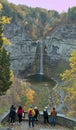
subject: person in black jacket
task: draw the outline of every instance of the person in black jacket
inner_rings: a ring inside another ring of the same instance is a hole
[[[10,119],[10,123],[12,123],[12,126],[15,121],[16,111],[16,109],[13,104],[10,109],[9,117]]]
[[[38,121],[38,117],[39,111],[37,107],[35,106],[34,110],[35,112],[35,116],[34,117],[35,121]]]
[[[46,107],[43,111],[43,113],[44,123],[49,123],[48,117],[48,113]]]

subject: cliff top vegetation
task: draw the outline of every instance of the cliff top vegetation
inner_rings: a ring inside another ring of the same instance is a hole
[[[44,36],[48,34],[48,32],[51,32],[55,27],[61,25],[59,24],[71,23],[75,23],[76,21],[76,7],[69,8],[68,11],[69,12],[62,12],[61,14],[55,10],[49,10],[49,11],[45,9],[39,8],[34,8],[28,7],[24,5],[16,5],[12,3],[8,3],[8,1],[6,0],[0,0],[0,1],[2,4],[3,5],[2,16],[12,17],[12,23],[13,21],[16,25],[18,21],[21,21],[23,25],[26,30],[28,35],[32,38],[36,40],[39,39]]]

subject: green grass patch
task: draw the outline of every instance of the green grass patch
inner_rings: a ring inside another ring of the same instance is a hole
[[[5,107],[1,107],[3,108],[0,108],[0,114],[2,114],[9,108]]]

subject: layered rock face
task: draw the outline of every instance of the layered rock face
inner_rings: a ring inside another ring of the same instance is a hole
[[[6,26],[4,32],[6,37],[9,38],[12,44],[10,46],[6,46],[6,48],[9,52],[10,54],[11,64],[10,68],[11,66],[11,69],[13,69],[15,74],[18,75],[20,74],[18,73],[25,71],[23,70],[27,70],[28,66],[31,66],[34,62],[36,51],[36,43],[31,39],[27,36],[26,31],[21,22],[18,22],[18,24],[11,23],[10,25]],[[30,67],[29,68],[30,70]]]
[[[57,28],[52,32],[54,33],[51,33],[51,35],[47,37],[46,38],[45,42],[47,47],[46,52],[47,50],[47,55],[51,56],[50,57],[50,58],[54,59],[54,60],[58,58],[59,60],[59,56],[60,57],[65,60],[68,60],[69,57],[71,52],[74,50],[76,50],[76,25],[68,25],[70,24],[62,26],[61,26]]]
[[[62,73],[66,68],[67,70],[69,66],[68,61],[70,57],[71,52],[75,50],[76,50],[76,25],[72,24],[73,25],[69,24],[66,24],[68,25],[62,25],[61,27],[61,25],[58,27],[54,29],[52,33],[48,33],[50,34],[44,39],[45,49],[46,55],[47,53],[47,58],[44,58],[47,60],[43,63],[46,64],[45,67],[48,68],[46,73],[48,73],[48,75],[50,75],[54,77],[55,77],[56,74],[56,78],[61,75],[59,74]],[[48,63],[48,67],[47,66]]]
[[[39,63],[40,55],[40,49],[39,45],[42,41],[43,47],[43,68],[45,73],[47,73],[47,75],[52,75],[51,72],[54,68],[55,70],[57,69],[57,65],[59,65],[61,61],[68,61],[69,57],[70,57],[70,53],[74,50],[76,50],[76,25],[73,24],[73,25],[70,24],[64,25],[57,27],[44,38],[42,38],[39,42],[31,40],[29,37],[26,32],[26,31],[21,22],[18,22],[18,24],[11,23],[11,25],[5,27],[5,31],[4,32],[6,37],[9,38],[12,43],[12,45],[8,47],[6,47],[9,52],[10,52],[11,64],[11,69],[13,69],[16,75],[21,75],[25,76],[25,75],[33,73],[37,73],[39,69],[39,67],[40,61]],[[8,28],[8,32],[7,30]]]

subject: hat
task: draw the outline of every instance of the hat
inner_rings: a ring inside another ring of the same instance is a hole
[[[30,109],[31,108],[34,106],[30,105]]]
[[[45,109],[49,108],[47,107],[46,105]]]
[[[46,109],[43,110],[46,111]]]
[[[35,106],[35,109],[37,109],[37,106]]]

